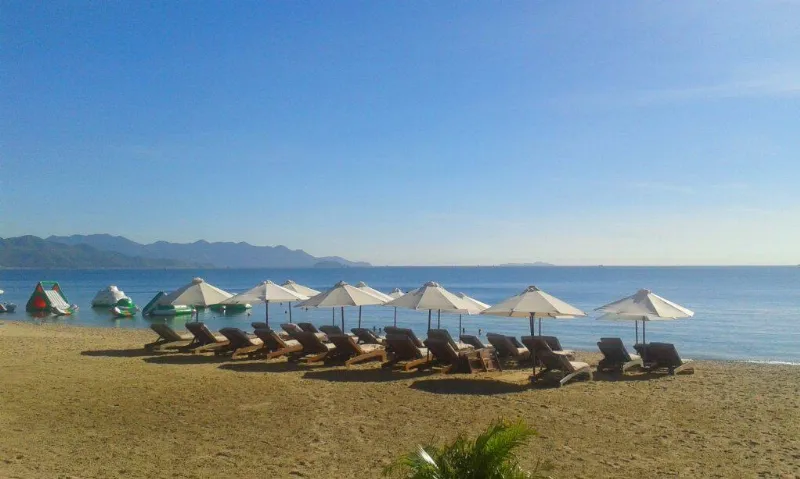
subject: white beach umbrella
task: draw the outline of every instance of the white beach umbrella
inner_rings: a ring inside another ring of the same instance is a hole
[[[356,286],[356,287],[373,295],[383,300],[383,304],[394,299],[390,296],[367,285],[365,282],[361,281]],[[361,328],[361,323],[362,307],[359,305],[358,327]]]
[[[291,280],[287,280],[287,281],[280,285],[289,290],[300,294],[306,296],[310,298],[319,294],[320,294],[320,291],[311,288],[297,283]]]
[[[398,288],[394,288],[388,295],[389,296],[393,299],[397,299],[405,294],[403,291]],[[397,307],[394,307],[394,319],[393,324],[396,328],[397,324]]]
[[[218,304],[234,295],[205,282],[202,278],[196,277],[188,284],[161,298],[158,303],[162,305],[180,305],[206,307]]]
[[[428,310],[428,330],[431,330],[431,321],[432,311],[436,310],[440,316],[441,312],[465,313],[469,311],[470,307],[465,301],[434,282],[427,282],[422,287],[407,293],[385,304],[387,306],[399,307],[416,310]]]
[[[284,302],[303,301],[309,298],[308,297],[285,288],[271,281],[268,280],[261,283],[249,290],[222,301],[220,304],[227,305],[240,305],[254,303],[264,303],[266,306],[266,323],[269,327],[269,302]],[[290,323],[291,321],[291,307],[290,310]]]
[[[693,317],[695,312],[657,295],[646,289],[641,289],[632,295],[595,309],[606,314],[597,319],[624,320],[634,320],[637,328],[636,338],[638,344],[638,321],[643,321],[643,343],[646,343],[646,333],[645,324],[649,321],[662,321]]]
[[[387,295],[393,299],[399,298],[405,294],[402,290],[398,288],[395,288]]]
[[[341,307],[341,327],[344,332],[344,307],[349,306],[359,306],[384,304],[384,300],[374,295],[369,292],[358,288],[343,281],[341,281],[330,289],[298,304],[296,307],[314,308],[333,307]]]
[[[530,286],[519,294],[506,299],[495,305],[484,310],[480,314],[510,317],[528,318],[530,322],[531,335],[534,335],[534,320],[539,318],[539,335],[541,335],[541,318],[571,318],[587,315],[583,311],[541,290],[535,286]]]
[[[479,314],[490,307],[489,305],[469,296],[462,292],[456,293],[456,295],[467,303],[471,308],[465,314],[474,315]],[[465,313],[459,313],[459,335],[462,331],[462,315]]]

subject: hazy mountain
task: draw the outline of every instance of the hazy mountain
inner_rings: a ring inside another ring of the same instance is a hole
[[[33,236],[24,236],[4,239],[0,238],[0,267],[13,268],[62,268],[69,269],[92,268],[167,268],[198,267],[198,263],[189,263],[177,260],[145,258],[127,255],[117,252],[103,251],[85,244],[69,245],[49,241]]]
[[[116,252],[146,258],[162,258],[190,262],[206,263],[218,267],[243,268],[291,268],[314,267],[317,263],[333,261],[349,267],[366,267],[371,265],[365,262],[354,262],[338,257],[315,257],[302,250],[292,250],[284,246],[256,246],[243,242],[218,242],[212,243],[202,240],[191,243],[172,243],[163,241],[147,244],[141,244],[120,236],[114,236],[106,234],[95,234],[91,235],[51,236],[46,240],[71,245],[86,244],[100,250]]]

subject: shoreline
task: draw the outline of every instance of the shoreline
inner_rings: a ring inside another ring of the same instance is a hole
[[[281,360],[231,360],[206,356],[146,353],[141,347],[156,337],[152,331],[4,321],[0,329],[0,361],[3,365],[3,386],[0,390],[0,477],[217,477],[223,475],[290,477],[378,477],[389,462],[420,444],[452,440],[459,432],[473,436],[497,418],[522,419],[539,433],[519,450],[522,466],[532,469],[540,458],[556,463],[551,477],[656,477],[674,475],[689,477],[794,477],[800,466],[800,368],[792,366],[697,360],[694,375],[637,375],[572,382],[559,389],[529,386],[527,369],[468,375],[389,372],[372,363],[354,367],[291,364]],[[579,359],[596,364],[596,355],[578,353]]]

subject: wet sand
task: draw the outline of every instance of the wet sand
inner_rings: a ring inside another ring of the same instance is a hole
[[[800,366],[698,361],[693,374],[676,376],[633,374],[619,380],[598,376],[594,381],[576,381],[559,389],[527,386],[528,370],[449,376],[429,372],[410,374],[388,372],[373,363],[351,368],[244,360],[233,361],[204,356],[146,353],[141,346],[155,339],[153,332],[14,323],[0,320],[0,477],[38,478],[153,477],[192,478],[228,476],[241,477],[380,477],[383,466],[418,444],[452,439],[459,431],[474,434],[497,418],[524,419],[540,433],[520,450],[524,466],[533,467],[539,459],[555,462],[552,477],[800,477]],[[577,358],[596,364],[598,355],[586,353]]]

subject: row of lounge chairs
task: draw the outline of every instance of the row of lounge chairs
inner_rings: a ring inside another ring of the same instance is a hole
[[[592,376],[592,369],[587,363],[575,361],[574,351],[563,349],[558,339],[551,336],[523,336],[519,342],[515,337],[491,333],[487,334],[488,346],[475,336],[462,335],[457,343],[444,329],[430,330],[427,340],[421,341],[411,329],[386,326],[386,337],[379,337],[371,330],[364,328],[354,328],[351,333],[345,333],[336,326],[322,326],[318,329],[311,323],[288,323],[280,325],[283,331],[277,332],[267,327],[266,323],[251,323],[255,330],[251,335],[238,328],[222,328],[217,335],[200,322],[186,323],[189,334],[178,333],[163,323],[150,326],[159,336],[158,340],[145,346],[147,350],[156,351],[174,350],[196,354],[212,352],[217,355],[228,355],[234,359],[243,357],[272,359],[285,356],[291,361],[317,362],[322,361],[341,361],[347,366],[366,361],[380,360],[386,368],[401,368],[407,371],[431,366],[435,363],[443,365],[443,372],[464,372],[489,371],[502,369],[502,364],[513,361],[519,364],[531,363],[542,368],[534,379],[560,372],[559,384],[563,384],[580,375]],[[666,368],[671,375],[686,367],[687,363],[681,360],[673,345],[665,343],[653,343],[635,346],[640,355],[629,354],[620,338],[602,338],[598,346],[604,357],[598,365],[597,371],[614,371],[622,373],[635,366],[651,369]]]

